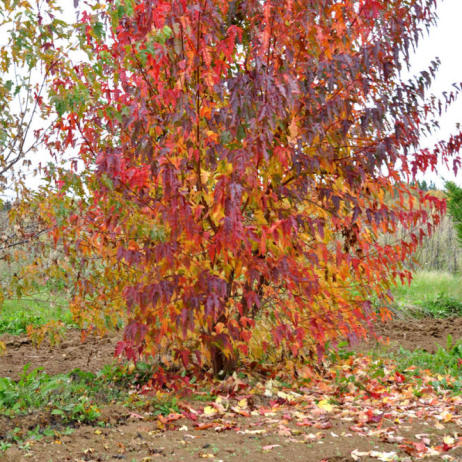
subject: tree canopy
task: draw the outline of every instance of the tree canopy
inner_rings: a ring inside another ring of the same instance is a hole
[[[179,361],[185,366],[210,364],[217,375],[233,371],[240,357],[260,358],[272,351],[321,357],[326,344],[345,336],[351,341],[365,334],[379,317],[389,317],[390,288],[395,280],[411,278],[403,264],[424,236],[430,233],[445,209],[444,201],[409,184],[416,174],[436,168],[438,160],[453,161],[457,170],[460,133],[430,149],[419,149],[419,137],[432,131],[438,116],[460,91],[458,85],[441,99],[427,93],[439,61],[408,81],[400,75],[423,31],[435,22],[435,0],[236,0],[123,0],[96,3],[82,10],[77,30],[87,58],[79,63],[67,57],[59,62],[43,109],[59,115],[46,144],[55,155],[75,148],[83,168],[53,168],[48,177],[57,188],[39,206],[43,219],[51,224],[54,240],[63,244],[69,257],[85,267],[78,276],[73,304],[74,315],[84,325],[102,327],[125,320],[125,335],[117,350],[136,360],[139,354],[173,351],[173,357],[163,356],[164,362]],[[391,245],[382,245],[378,236],[395,231],[399,222],[411,236]]]

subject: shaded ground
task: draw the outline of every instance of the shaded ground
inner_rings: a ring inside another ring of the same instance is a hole
[[[206,459],[217,461],[234,461],[251,458],[252,462],[293,460],[310,462],[324,461],[328,462],[394,460],[410,462],[424,456],[427,461],[462,461],[462,399],[450,398],[448,394],[426,396],[425,383],[417,394],[413,385],[400,384],[401,378],[392,376],[387,386],[365,376],[362,384],[374,383],[374,390],[362,395],[347,386],[344,400],[333,399],[333,405],[319,406],[319,400],[323,403],[319,389],[304,388],[293,402],[274,391],[274,401],[267,397],[265,406],[222,407],[216,404],[209,417],[201,410],[197,420],[174,414],[164,419],[149,412],[133,412],[119,405],[111,405],[102,409],[101,427],[84,425],[74,428],[73,434],[67,435],[51,414],[42,411],[26,416],[14,417],[0,416],[0,444],[6,433],[15,427],[24,434],[38,425],[53,428],[56,434],[39,441],[30,441],[24,446],[14,445],[0,455],[1,461],[145,461],[192,461]],[[63,343],[54,347],[44,344],[37,350],[27,338],[8,335],[0,336],[7,347],[6,355],[0,357],[0,377],[8,376],[17,380],[27,362],[34,368],[42,365],[48,374],[68,372],[75,368],[96,372],[105,364],[112,362],[116,337],[88,338],[82,345],[79,332],[70,331]],[[448,319],[396,320],[377,328],[378,334],[389,338],[391,347],[418,348],[434,351],[436,342],[444,346],[449,333],[456,340],[462,337],[462,318]],[[351,365],[351,375],[361,377],[363,370]],[[401,401],[388,392],[389,388],[398,390]],[[324,390],[327,396],[332,396],[332,390]]]

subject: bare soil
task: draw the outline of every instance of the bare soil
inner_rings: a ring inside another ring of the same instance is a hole
[[[27,336],[16,336],[8,334],[0,335],[0,340],[6,344],[6,353],[0,357],[0,377],[9,377],[16,381],[22,373],[26,364],[30,364],[32,368],[42,367],[47,374],[52,375],[66,373],[77,368],[91,372],[97,372],[105,365],[114,361],[114,352],[118,337],[114,335],[102,337],[89,336],[82,341],[80,330],[70,330],[66,333],[65,340],[60,343],[51,346],[46,340],[37,348]]]
[[[409,319],[397,319],[376,325],[376,332],[378,336],[382,337],[384,343],[393,349],[397,349],[401,347],[408,350],[414,350],[418,349],[433,353],[437,350],[438,346],[446,347],[448,335],[451,335],[454,342],[462,338],[462,317],[434,319],[436,318]],[[371,341],[366,344],[362,345],[361,349],[372,345],[375,341]]]
[[[392,421],[370,427],[368,434],[352,429],[352,423],[336,415],[326,419],[324,426],[297,426],[293,409],[276,416],[267,415],[260,417],[233,417],[226,425],[203,429],[183,417],[172,424],[160,425],[157,417],[147,413],[137,413],[118,405],[110,405],[102,409],[102,417],[105,427],[83,425],[75,428],[72,434],[66,436],[58,425],[55,436],[29,442],[26,446],[14,445],[0,455],[0,460],[5,462],[36,461],[156,461],[193,461],[207,459],[215,461],[238,461],[249,458],[252,462],[269,461],[323,461],[336,462],[381,460],[376,456],[364,455],[372,450],[383,454],[395,452],[401,461],[415,461],[409,442],[420,443],[416,438],[426,438],[427,445],[440,444],[450,434],[457,438],[462,435],[461,416],[435,424],[436,420],[404,418],[401,422]],[[82,344],[79,331],[69,331],[64,342],[58,345],[43,344],[38,349],[25,337],[6,335],[0,337],[7,347],[7,353],[0,357],[0,377],[19,378],[25,364],[30,363],[32,368],[41,367],[49,374],[66,373],[76,368],[96,372],[104,365],[114,361],[113,353],[118,336],[100,338],[89,337]],[[449,334],[456,340],[462,338],[462,318],[448,319],[395,320],[377,327],[377,333],[387,339],[391,348],[422,349],[434,352],[437,344],[444,345]],[[0,416],[0,443],[8,430],[15,426],[25,434],[37,425],[55,427],[52,415],[40,413],[15,418]],[[462,461],[462,446],[448,452],[445,460],[441,455],[424,457],[426,461],[439,461],[443,460]],[[358,349],[368,348],[375,342],[369,342]]]
[[[28,452],[13,447],[6,451],[4,462],[29,461],[114,461],[118,460],[147,462],[157,460],[172,461],[199,461],[205,459],[216,461],[234,461],[251,460],[255,462],[280,461],[292,461],[315,462],[321,461],[336,462],[344,462],[356,460],[350,455],[353,451],[366,452],[373,450],[384,453],[396,452],[397,444],[385,442],[382,436],[387,429],[373,437],[359,436],[351,432],[346,424],[335,421],[329,431],[322,431],[319,440],[312,439],[313,431],[302,431],[289,425],[288,429],[296,434],[289,437],[281,434],[268,423],[253,422],[253,426],[249,426],[248,419],[242,419],[237,429],[220,432],[212,430],[198,431],[185,425],[184,430],[159,431],[155,422],[131,421],[113,428],[81,427],[69,436],[62,436],[33,444]],[[432,442],[438,442],[444,435],[461,429],[454,425],[445,427],[444,431],[436,430],[427,424],[415,423],[401,426],[400,436],[420,434],[428,434]],[[462,460],[462,448],[457,448],[449,454],[457,461]],[[410,462],[415,459],[409,456],[405,451],[401,451],[399,460]],[[442,461],[441,456],[425,457],[425,461]],[[361,456],[360,461],[377,461],[376,457]],[[263,424],[266,430],[264,434],[251,434],[261,429]]]

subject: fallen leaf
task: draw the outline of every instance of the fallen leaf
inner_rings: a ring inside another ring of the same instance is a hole
[[[335,408],[334,407],[332,404],[331,405],[327,399],[322,399],[324,400],[319,401],[317,405],[320,408],[328,412],[333,412],[331,411]]]
[[[369,452],[360,451],[356,449],[354,449],[350,454],[352,458],[356,461],[360,460],[361,457],[365,457],[369,455]]]
[[[211,406],[206,406],[204,409],[204,415],[208,417],[209,417],[213,416],[217,414],[217,410]]]
[[[373,450],[369,452],[369,456],[372,457],[376,458],[381,461],[388,462],[395,461],[399,460],[397,453],[393,451],[389,452],[381,452]]]
[[[445,444],[450,445],[454,445],[455,441],[456,440],[452,437],[448,435],[446,436],[444,436],[443,441]]]
[[[238,402],[238,407],[243,408],[247,408],[248,406],[248,402],[246,398],[243,399]]]
[[[281,447],[282,446],[278,444],[275,444],[271,445],[267,445],[262,447],[262,450],[265,451],[269,451],[277,447]]]
[[[266,432],[267,431],[263,429],[260,429],[256,430],[243,430],[237,431],[237,433],[242,434],[253,434],[251,435],[260,434],[265,434]]]

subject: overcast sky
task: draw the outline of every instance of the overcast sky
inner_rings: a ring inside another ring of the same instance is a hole
[[[416,73],[424,69],[434,57],[440,57],[441,65],[431,90],[437,94],[445,90],[451,90],[451,83],[462,82],[462,28],[461,24],[462,14],[462,0],[442,0],[438,10],[439,18],[438,23],[420,43],[418,48],[412,59],[412,73]],[[422,141],[426,145],[433,141],[443,139],[456,130],[455,126],[457,122],[462,123],[462,94],[448,112],[441,117],[440,124],[441,130],[439,135],[427,141]],[[438,170],[437,175],[433,174],[426,175],[426,180],[431,179],[439,186],[443,186],[443,179],[453,180],[462,187],[462,170],[456,177],[442,166]]]

